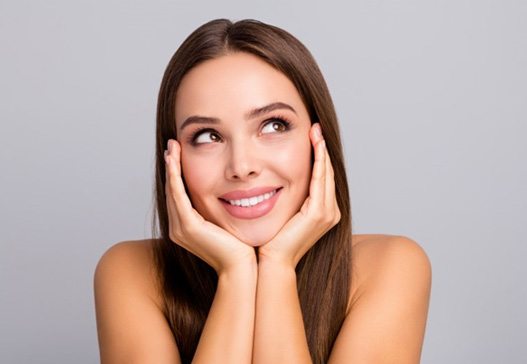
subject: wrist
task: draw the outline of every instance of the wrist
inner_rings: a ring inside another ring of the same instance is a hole
[[[264,245],[258,251],[258,267],[267,266],[276,267],[282,269],[296,269],[296,264],[294,259],[288,256],[282,252],[273,251],[272,249],[267,249]]]
[[[236,278],[240,278],[244,277],[248,278],[257,276],[258,268],[258,264],[255,255],[254,257],[245,261],[228,266],[218,270],[217,273],[219,279],[223,278],[230,278],[228,279]]]
[[[260,261],[258,265],[258,274],[257,278],[258,282],[271,281],[273,286],[277,287],[283,284],[296,284],[297,279],[296,272],[295,268],[290,264],[284,262],[280,260],[266,259]]]
[[[259,254],[258,265],[258,272],[265,271],[273,271],[286,272],[290,271],[295,272],[296,264],[294,264],[293,260],[283,256],[275,254],[276,255],[266,254]]]

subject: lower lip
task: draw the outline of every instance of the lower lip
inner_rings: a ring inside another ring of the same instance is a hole
[[[271,211],[275,204],[281,192],[282,188],[280,188],[272,197],[254,206],[246,207],[231,205],[230,203],[220,199],[220,201],[227,211],[234,217],[242,219],[253,219],[261,217],[265,215]]]

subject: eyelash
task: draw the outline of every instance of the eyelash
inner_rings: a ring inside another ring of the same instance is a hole
[[[196,143],[196,140],[202,133],[207,132],[212,132],[217,133],[217,131],[211,128],[204,127],[200,128],[199,128],[188,137],[188,141],[191,145],[196,146],[200,144],[207,144],[205,143]],[[281,116],[277,116],[266,120],[262,123],[262,127],[270,123],[278,122],[282,123],[285,127],[285,130],[278,133],[281,133],[289,131],[291,127],[291,124],[285,117]]]

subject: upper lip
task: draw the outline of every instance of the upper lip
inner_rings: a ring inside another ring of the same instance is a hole
[[[264,187],[258,187],[246,190],[239,190],[231,191],[227,193],[220,196],[219,198],[226,200],[238,200],[246,198],[249,198],[261,195],[278,189],[281,186],[266,186]]]

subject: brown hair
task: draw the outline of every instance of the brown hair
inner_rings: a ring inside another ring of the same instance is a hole
[[[170,240],[165,190],[165,172],[164,151],[169,139],[176,139],[175,106],[176,92],[182,79],[189,70],[202,62],[234,52],[247,52],[259,57],[288,77],[296,87],[310,116],[311,123],[320,122],[334,170],[338,204],[341,214],[341,221],[330,230],[305,254],[296,267],[298,292],[311,356],[314,363],[323,363],[327,361],[346,314],[351,276],[351,215],[348,187],[336,113],[324,79],[313,57],[303,44],[289,33],[277,27],[250,19],[235,22],[225,19],[217,19],[205,23],[189,35],[172,57],[163,76],[158,99],[156,141],[155,210],[153,221],[153,235],[159,237],[154,242],[154,257],[164,304],[163,310],[176,341],[183,363],[191,362],[212,303],[217,284],[216,272],[203,261]],[[155,230],[159,222],[159,233]]]

